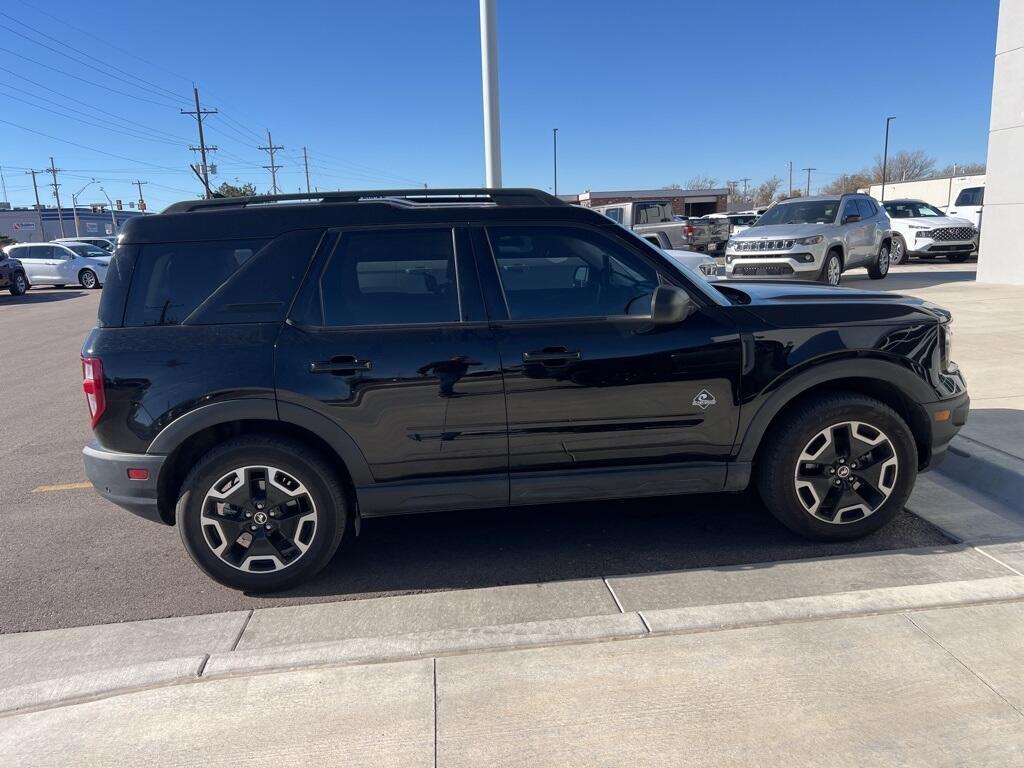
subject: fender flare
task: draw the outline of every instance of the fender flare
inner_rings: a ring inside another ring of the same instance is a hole
[[[373,478],[365,458],[352,437],[331,419],[309,408],[268,398],[248,398],[214,403],[197,408],[181,416],[166,426],[150,444],[147,453],[154,455],[168,455],[189,438],[201,431],[218,425],[237,421],[254,420],[279,422],[300,428],[316,436],[330,447],[344,464],[356,486],[373,484]]]
[[[810,367],[792,372],[789,378],[775,388],[750,420],[740,445],[736,460],[749,462],[753,460],[762,439],[772,421],[784,407],[812,388],[826,383],[852,379],[869,379],[896,387],[908,401],[919,404],[934,401],[937,397],[929,384],[904,367],[889,361],[866,358],[850,358],[814,364]]]

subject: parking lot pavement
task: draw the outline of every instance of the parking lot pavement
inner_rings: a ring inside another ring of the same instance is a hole
[[[74,487],[84,481],[79,449],[90,437],[81,393],[78,355],[82,341],[94,319],[98,294],[67,290],[33,290],[21,304],[0,296],[0,322],[15,343],[3,351],[5,388],[0,397],[0,546],[6,555],[0,561],[0,632],[5,633],[301,603],[325,602],[383,595],[623,575],[940,545],[949,541],[939,530],[908,512],[882,531],[857,543],[828,545],[803,541],[777,524],[750,495],[708,498],[692,497],[430,515],[368,521],[358,542],[350,535],[332,563],[316,580],[293,591],[267,597],[249,596],[221,587],[203,576],[185,555],[176,530],[137,519],[99,498],[90,488]]]

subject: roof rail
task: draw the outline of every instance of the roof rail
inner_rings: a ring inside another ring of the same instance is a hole
[[[211,209],[235,208],[279,202],[304,201],[328,203],[378,202],[409,206],[422,205],[447,205],[492,204],[500,206],[545,206],[568,205],[564,201],[543,191],[530,188],[440,188],[436,189],[402,189],[298,193],[218,198],[178,202],[164,209],[162,213],[180,213]]]

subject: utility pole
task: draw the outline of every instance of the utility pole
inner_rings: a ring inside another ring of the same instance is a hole
[[[552,129],[553,131],[553,159],[554,181],[554,187],[553,185],[554,194],[557,198],[557,172],[558,168],[557,159],[557,134],[559,129],[557,127]]]
[[[810,168],[806,168],[800,169],[807,172],[807,176],[806,195],[810,197],[811,172],[817,168],[812,167],[808,167]]]
[[[305,175],[306,187],[306,193],[310,195],[310,184],[309,173],[308,156],[307,149],[304,145],[303,150],[303,155]]]
[[[485,169],[485,182],[487,187],[497,188],[502,187],[499,96],[497,58],[496,0],[480,0],[479,5],[481,45],[482,86],[484,133]]]
[[[889,128],[891,120],[895,119],[894,116],[889,116],[886,120],[885,138],[883,154],[883,169],[881,190],[880,197],[880,201],[884,201],[884,197],[887,171],[887,154],[889,138]]]
[[[748,182],[752,179],[748,178],[743,178],[739,180],[743,182],[743,198],[745,202],[748,197]]]
[[[2,170],[2,166],[0,166],[0,189],[2,189],[3,198],[4,202],[9,202],[7,195],[6,184],[5,178]]]
[[[56,202],[58,214],[59,225],[61,237],[65,237],[65,233],[60,200],[59,195],[59,184],[57,181],[57,175],[61,169],[56,168],[53,157],[51,155],[51,165],[47,172],[51,173],[52,179],[51,184]]]
[[[789,188],[788,197],[793,197],[793,161],[788,161],[789,173]]]
[[[217,109],[207,110],[201,109],[198,88],[193,86],[195,105],[195,111],[180,110],[181,114],[188,114],[196,117],[198,126],[199,147],[189,146],[192,151],[198,150],[201,154],[201,176],[205,189],[205,197],[208,199],[212,197],[212,193],[210,189],[207,156],[208,151],[217,151],[217,146],[207,147],[205,143],[203,121],[206,115],[218,113]]]
[[[137,187],[139,196],[138,205],[139,209],[145,212],[146,206],[142,190],[142,186],[149,183],[137,180],[133,182]]]
[[[36,174],[44,172],[32,169],[24,172],[27,174],[31,174],[32,178],[33,187],[36,204],[36,209],[41,211],[41,207],[39,196],[36,178]]]
[[[272,194],[278,194],[278,188],[276,180],[276,171],[281,167],[275,163],[275,152],[279,150],[283,150],[284,146],[274,146],[270,130],[267,130],[268,142],[268,146],[264,147],[258,147],[259,150],[268,151],[270,160],[270,165],[262,167],[271,171],[272,181]]]

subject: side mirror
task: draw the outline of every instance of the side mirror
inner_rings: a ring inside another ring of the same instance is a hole
[[[652,297],[651,314],[652,321],[657,325],[677,324],[685,320],[691,312],[693,307],[692,302],[688,294],[678,287],[667,285],[660,285],[655,290]]]
[[[861,216],[857,214],[850,214],[843,218],[842,224],[855,223],[861,221]]]

